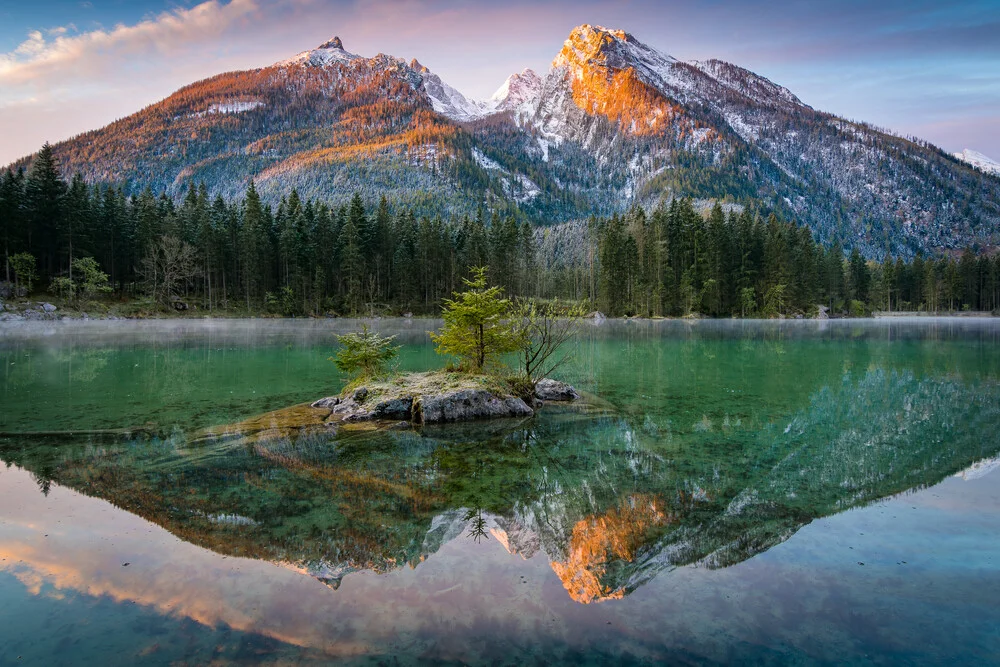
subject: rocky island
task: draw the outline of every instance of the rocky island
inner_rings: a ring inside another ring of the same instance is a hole
[[[340,395],[323,398],[311,404],[311,408],[328,409],[327,423],[370,421],[407,421],[420,424],[467,421],[480,419],[529,417],[546,401],[572,401],[581,397],[571,385],[547,377],[535,383],[528,396],[518,395],[517,388],[511,383],[490,375],[437,371],[400,375],[386,379],[367,382],[362,386],[344,392]]]
[[[432,371],[403,374],[368,380],[361,386],[349,386],[337,395],[272,411],[235,423],[207,428],[191,441],[198,442],[237,438],[260,442],[333,432],[343,428],[360,431],[406,428],[492,419],[523,419],[533,417],[539,408],[550,402],[575,406],[584,411],[606,410],[612,407],[593,396],[583,396],[567,383],[547,378],[519,389],[514,382],[493,376],[446,371]]]

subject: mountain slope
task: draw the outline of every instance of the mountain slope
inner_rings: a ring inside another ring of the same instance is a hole
[[[964,149],[963,151],[953,154],[957,159],[981,170],[987,173],[1000,176],[1000,163],[979,152],[969,149]]]
[[[547,159],[550,145],[581,147],[597,164],[580,163],[570,148],[565,157],[555,154],[551,162],[576,171],[578,183],[598,173],[596,188],[620,200],[650,203],[668,196],[757,199],[808,224],[821,240],[857,247],[869,257],[880,257],[885,250],[908,257],[916,251],[958,247],[974,242],[996,244],[998,239],[1000,182],[966,168],[933,146],[889,135],[867,126],[813,110],[787,90],[747,70],[717,60],[685,63],[646,46],[625,32],[584,25],[572,31],[533,100],[522,103],[515,121],[538,135]]]
[[[472,212],[480,206],[519,212],[542,224],[622,211],[632,204],[651,205],[677,196],[726,200],[772,210],[808,225],[821,241],[857,248],[870,258],[979,245],[1000,245],[1000,179],[922,142],[902,138],[812,109],[787,89],[738,66],[716,60],[684,62],[647,45],[626,32],[585,25],[573,30],[543,77],[528,69],[509,78],[489,101],[470,100],[420,63],[380,54],[370,59],[347,51],[339,37],[268,68],[223,74],[191,85],[136,114],[54,147],[66,173],[80,171],[88,180],[126,182],[132,192],[148,187],[178,195],[190,181],[204,181],[214,195],[238,196],[253,178],[262,194],[273,202],[294,187],[303,195],[340,203],[357,191],[370,200],[383,195],[428,214]]]

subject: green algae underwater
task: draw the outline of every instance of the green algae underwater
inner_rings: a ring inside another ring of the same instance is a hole
[[[330,362],[334,334],[360,326],[348,320],[60,323],[3,329],[0,347],[0,663],[357,662],[509,664],[614,662],[931,664],[996,661],[1000,651],[1000,471],[1000,321],[921,319],[917,321],[750,322],[612,321],[582,327],[561,377],[602,400],[586,408],[546,405],[534,418],[407,429],[266,428],[228,433],[225,425],[334,393],[343,385]],[[378,320],[368,324],[402,342],[401,370],[427,370],[441,366],[427,335],[433,320]]]

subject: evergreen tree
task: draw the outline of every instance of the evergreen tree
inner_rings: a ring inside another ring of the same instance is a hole
[[[443,311],[444,324],[440,332],[430,334],[436,344],[438,353],[458,357],[463,368],[471,372],[482,372],[488,364],[496,362],[501,355],[519,350],[524,344],[523,333],[511,317],[512,303],[503,296],[503,290],[498,286],[489,287],[487,283],[487,267],[478,267],[471,270],[473,278],[464,280],[467,289],[454,295],[454,299],[445,300]]]
[[[249,311],[253,304],[260,302],[267,284],[261,270],[268,258],[267,245],[267,235],[268,221],[253,180],[249,184],[243,205],[240,241],[240,261],[242,268],[242,278],[246,306]]]
[[[40,261],[41,269],[44,275],[53,276],[57,268],[59,234],[63,220],[63,209],[66,186],[60,175],[58,165],[50,144],[46,142],[33,160],[25,185],[25,205],[29,221],[29,230],[27,242],[27,249],[34,252]]]

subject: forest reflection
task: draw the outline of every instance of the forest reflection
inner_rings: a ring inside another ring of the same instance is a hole
[[[249,420],[236,428],[109,441],[85,437],[56,443],[45,437],[0,437],[0,459],[30,471],[44,494],[55,483],[110,502],[216,553],[287,564],[336,589],[347,574],[362,570],[380,573],[420,564],[452,539],[498,540],[510,554],[546,558],[573,601],[588,603],[624,597],[655,577],[690,563],[716,569],[739,563],[782,542],[815,519],[938,482],[1000,454],[1000,389],[995,381],[946,373],[921,373],[872,363],[841,373],[839,382],[821,384],[790,413],[768,420],[713,414],[687,425],[602,404],[590,409],[548,408],[533,420],[404,430],[382,429],[333,431],[297,421]]]

